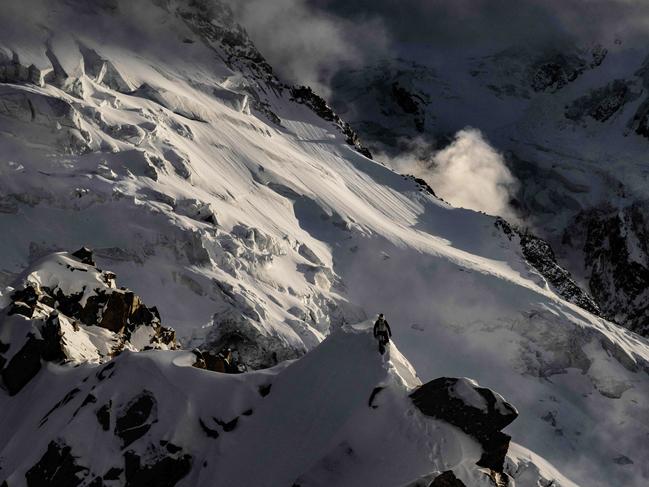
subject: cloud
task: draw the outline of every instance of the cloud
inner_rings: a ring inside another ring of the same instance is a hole
[[[503,156],[490,145],[479,130],[472,128],[467,128],[458,132],[450,144],[441,150],[435,151],[421,139],[414,141],[405,153],[391,158],[383,154],[376,155],[378,160],[387,160],[388,164],[399,173],[410,173],[427,181],[437,195],[455,206],[467,208],[506,218],[514,221],[519,220],[511,204],[519,184],[505,164]]]
[[[342,68],[361,65],[365,62],[383,56],[388,49],[389,41],[382,21],[375,17],[370,17],[360,14],[352,20],[343,18],[335,13],[322,10],[304,0],[228,0],[238,21],[244,26],[257,47],[281,76],[294,83],[308,84],[326,96],[328,91],[328,83],[335,72]]]
[[[626,41],[641,42],[649,37],[649,3],[644,0],[415,0],[403,0],[396,2],[389,0],[308,0],[311,4],[349,19],[372,14],[382,18],[391,35],[400,42],[458,46],[472,45],[478,48],[481,44],[552,43],[573,40],[608,42],[618,37]]]

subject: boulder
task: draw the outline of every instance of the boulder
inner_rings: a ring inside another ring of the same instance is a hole
[[[106,404],[105,404],[98,409],[95,412],[98,423],[99,423],[104,431],[108,431],[110,428],[110,420],[112,401],[110,401]]]
[[[115,433],[122,441],[122,448],[126,447],[146,434],[151,427],[157,420],[157,402],[154,396],[151,392],[145,390],[131,401],[116,419]]]
[[[33,286],[26,286],[24,289],[18,290],[11,294],[12,303],[7,315],[19,314],[31,319],[38,300],[38,295]]]
[[[225,348],[217,353],[213,350],[208,350],[202,351],[198,349],[193,350],[196,360],[193,365],[194,367],[221,373],[240,373],[247,369],[246,365],[239,360],[237,351]]]
[[[10,395],[15,395],[41,370],[41,357],[44,347],[44,342],[32,335],[18,352],[14,355],[0,374],[5,385]]]
[[[78,250],[72,253],[71,255],[76,258],[81,262],[88,265],[95,266],[96,265],[93,259],[93,251],[85,247],[83,247]]]
[[[31,468],[26,472],[25,476],[28,487],[66,486],[75,487],[81,484],[88,475],[89,469],[83,466],[77,465],[77,459],[72,455],[70,447],[64,444],[53,441],[49,443],[47,450],[40,460]]]
[[[466,487],[464,483],[459,479],[455,475],[452,470],[449,470],[444,472],[438,476],[430,483],[429,487]]]
[[[517,410],[497,393],[487,388],[480,387],[475,381],[465,378],[450,378],[442,377],[429,382],[416,389],[410,396],[416,407],[424,414],[447,422],[457,427],[477,440],[483,448],[483,453],[477,464],[482,467],[488,468],[496,472],[503,472],[503,465],[511,437],[500,431],[518,416]]]
[[[168,487],[173,487],[184,477],[190,472],[193,458],[188,454],[183,454],[182,449],[169,443],[164,451],[161,449],[153,453],[154,458],[146,459],[132,451],[127,451],[124,456],[125,464],[125,473],[126,487],[141,487],[145,486]]]

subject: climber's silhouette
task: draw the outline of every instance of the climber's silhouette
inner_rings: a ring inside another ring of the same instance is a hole
[[[386,346],[389,342],[392,335],[390,327],[388,323],[385,319],[383,314],[381,313],[378,318],[374,325],[373,331],[374,337],[378,340],[379,346],[379,351],[382,355],[385,352]]]

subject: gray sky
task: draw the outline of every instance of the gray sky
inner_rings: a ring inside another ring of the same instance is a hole
[[[505,47],[522,44],[534,45],[560,44],[564,42],[590,43],[601,42],[610,46],[616,38],[622,39],[625,46],[649,42],[649,0],[315,0],[228,0],[262,52],[283,76],[295,82],[310,83],[326,95],[328,81],[336,69],[359,65],[409,49],[413,45],[443,48],[479,48],[485,45],[501,45]]]
[[[353,0],[306,0],[313,8],[321,9],[346,19],[357,19],[369,16],[376,16],[382,19],[391,35],[400,41],[469,44],[496,40],[508,43],[519,42],[545,42],[559,38],[576,38],[589,41],[615,36],[626,37],[628,41],[639,36],[646,38],[649,25],[649,2],[645,0]]]

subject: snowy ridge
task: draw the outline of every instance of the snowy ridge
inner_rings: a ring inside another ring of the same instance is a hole
[[[72,472],[62,470],[53,479],[67,485],[146,485],[148,481],[171,485],[182,479],[182,485],[205,485],[216,480],[219,485],[356,485],[366,482],[382,485],[401,485],[431,472],[452,469],[468,485],[488,485],[488,477],[474,465],[481,448],[468,436],[445,423],[420,415],[409,401],[407,384],[392,371],[413,369],[392,346],[396,362],[382,362],[366,324],[365,331],[338,330],[303,359],[271,369],[239,375],[215,374],[192,367],[193,355],[187,352],[126,352],[105,366],[89,364],[76,368],[49,366],[25,391],[18,402],[1,402],[6,415],[1,427],[5,445],[2,451],[2,471],[12,472],[5,480],[10,485],[20,485],[25,474],[33,486],[48,477],[44,451],[57,452],[61,459],[76,465]],[[36,406],[26,411],[17,405],[41,394]],[[382,388],[369,408],[367,399],[377,385]],[[52,384],[46,392],[41,389],[44,383]],[[77,383],[77,387],[67,391],[68,385]]]
[[[48,362],[13,398],[1,390],[0,479],[20,487],[54,442],[49,457],[32,475],[48,475],[47,462],[78,462],[79,484],[142,485],[163,477],[172,485],[284,485],[300,478],[303,485],[405,485],[450,469],[469,486],[492,481],[474,466],[480,455],[478,444],[447,424],[419,416],[407,396],[409,387],[439,377],[468,377],[502,393],[522,414],[506,431],[520,447],[506,471],[522,484],[567,479],[582,486],[645,485],[647,477],[647,413],[649,345],[644,339],[564,300],[521,255],[521,248],[494,226],[496,218],[444,204],[411,178],[404,177],[356,152],[337,127],[285,93],[268,89],[252,71],[259,59],[247,56],[249,44],[235,35],[226,55],[181,15],[186,2],[151,2],[144,13],[129,2],[104,2],[71,11],[80,19],[72,25],[65,16],[75,1],[48,15],[55,32],[0,33],[0,44],[17,53],[21,66],[60,66],[36,84],[21,76],[0,84],[0,232],[2,285],[10,285],[35,261],[54,252],[91,246],[98,266],[119,274],[120,281],[160,311],[161,322],[173,327],[183,349],[235,347],[251,369],[268,368],[234,376],[196,369],[193,353],[166,351],[125,352],[102,366],[84,361],[77,368]],[[348,327],[383,311],[395,332],[391,365],[386,369],[364,324],[353,331]],[[388,385],[376,398],[378,410],[367,406],[373,388]],[[252,88],[281,125],[250,99]],[[129,424],[130,409],[147,419],[141,424]],[[306,420],[287,425],[286,415]],[[143,434],[128,443],[131,429]],[[258,391],[272,382],[267,398]],[[126,34],[140,35],[136,47]],[[220,3],[203,2],[219,13]],[[40,428],[41,419],[62,400]],[[4,305],[13,289],[2,290]]]

